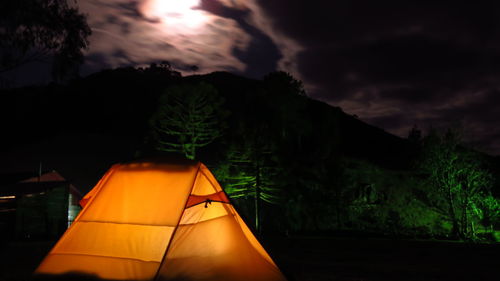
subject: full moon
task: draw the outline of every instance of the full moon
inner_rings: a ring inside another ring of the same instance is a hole
[[[178,31],[193,31],[206,23],[209,19],[207,13],[199,9],[195,9],[200,5],[199,0],[145,0],[140,8],[141,13],[147,18],[160,21],[166,25],[170,30],[174,29]]]

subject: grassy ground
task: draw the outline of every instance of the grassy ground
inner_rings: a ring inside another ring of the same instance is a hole
[[[447,242],[409,241],[397,241],[377,239],[313,238],[290,238],[270,240],[265,242],[266,247],[290,281],[425,281],[455,281],[466,280],[471,281],[494,280],[500,280],[500,245],[476,245]],[[32,272],[51,247],[52,242],[12,242],[0,245],[0,281],[15,281],[28,280]]]

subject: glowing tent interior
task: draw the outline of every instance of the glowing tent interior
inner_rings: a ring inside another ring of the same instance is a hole
[[[230,203],[226,195],[207,167],[201,163],[188,162],[181,164],[176,164],[154,161],[148,161],[114,165],[99,182],[82,200],[84,207],[69,229],[63,235],[36,270],[35,276],[52,277],[73,275],[90,277],[97,280],[215,280],[248,281],[252,280],[273,281],[284,281],[285,278]]]

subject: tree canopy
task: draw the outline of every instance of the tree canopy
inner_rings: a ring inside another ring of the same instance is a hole
[[[49,57],[54,56],[54,70],[56,75],[66,72],[73,66],[83,62],[83,50],[87,48],[89,44],[88,38],[92,31],[86,21],[86,16],[79,12],[76,3],[68,4],[67,0],[1,0],[0,5],[0,73],[12,70],[24,64],[35,61],[49,61]]]
[[[480,205],[484,198],[489,196],[492,177],[488,171],[483,168],[480,156],[475,152],[462,146],[460,131],[455,129],[448,129],[444,134],[440,134],[434,131],[424,140],[424,145],[423,158],[421,164],[422,169],[428,174],[429,183],[435,188],[435,193],[429,193],[435,195],[431,200],[437,208],[441,208],[451,221],[453,234],[464,239],[475,238],[474,220],[478,214],[476,208]]]

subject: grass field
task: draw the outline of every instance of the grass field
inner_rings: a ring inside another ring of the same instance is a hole
[[[500,280],[500,244],[491,245],[485,244],[467,244],[451,242],[405,241],[374,239],[329,238],[289,238],[281,239],[267,240],[264,244],[290,281],[439,281],[453,281],[468,280],[472,281],[493,280]],[[29,280],[32,272],[51,247],[52,242],[11,242],[0,246],[0,281],[21,281]]]

